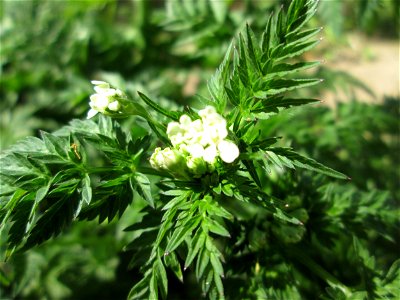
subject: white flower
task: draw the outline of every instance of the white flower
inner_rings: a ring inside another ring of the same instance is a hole
[[[157,147],[150,159],[151,165],[155,168],[167,170],[173,174],[180,176],[186,176],[190,174],[195,177],[199,177],[208,172],[213,172],[216,167],[217,158],[220,157],[223,162],[228,163],[232,163],[239,155],[239,149],[235,143],[226,139],[228,132],[226,120],[222,116],[216,112],[215,108],[207,105],[204,109],[199,111],[200,118],[192,121],[190,117],[184,114],[179,118],[179,122],[170,122],[167,127],[167,134],[173,146],[172,149],[168,147],[163,150]]]
[[[102,94],[95,94],[90,96],[90,100],[91,100],[89,104],[91,107],[91,108],[96,110],[100,112],[104,112],[108,106],[110,102],[108,97]]]
[[[236,144],[235,145],[232,141],[224,140],[220,142],[217,147],[219,151],[219,154],[222,160],[227,163],[232,163],[239,155],[239,150]]]
[[[107,112],[107,109],[113,112],[118,112],[121,108],[121,104],[119,100],[126,98],[125,94],[121,91],[117,89],[111,87],[109,83],[102,81],[98,81],[94,80],[90,82],[94,85],[94,89],[96,93],[90,96],[90,101],[89,106],[90,104],[91,109],[88,113],[87,119],[92,117],[98,113],[98,112],[105,113]]]

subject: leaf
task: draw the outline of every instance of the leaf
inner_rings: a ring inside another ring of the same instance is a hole
[[[176,112],[169,111],[163,108],[153,101],[148,97],[142,93],[138,91],[138,94],[145,103],[151,107],[156,111],[175,121],[176,121],[179,119],[180,113]]]
[[[185,263],[185,269],[188,268],[198,253],[199,253],[200,249],[204,247],[206,238],[206,234],[200,227],[197,231],[189,246],[189,250]]]
[[[85,203],[89,205],[91,201],[92,197],[92,193],[91,182],[90,178],[88,174],[85,174],[84,178],[82,180],[82,199]]]
[[[226,237],[231,237],[230,234],[225,227],[224,227],[218,222],[214,220],[208,220],[206,224],[207,224],[208,229],[212,232],[218,235]]]
[[[383,285],[386,285],[394,281],[395,280],[399,281],[398,280],[400,277],[400,259],[397,259],[397,260],[393,262],[383,281],[382,282]]]
[[[299,106],[312,103],[320,102],[321,101],[317,99],[291,98],[286,98],[280,97],[276,98],[268,98],[263,101],[258,106],[260,107],[255,107],[251,112],[264,114],[267,113],[272,112],[276,112],[277,114],[279,108],[289,108],[295,106]],[[256,115],[260,118],[262,116]]]
[[[277,76],[281,77],[307,69],[315,67],[321,64],[318,60],[314,62],[301,62],[293,64],[283,63],[277,64],[273,66],[266,76],[264,76],[264,80],[267,79]]]
[[[207,85],[209,92],[211,95],[213,100],[216,104],[218,112],[222,113],[226,105],[225,92],[228,94],[228,99],[231,100],[226,87],[227,82],[229,77],[229,73],[230,61],[232,53],[233,47],[233,43],[232,41],[227,50],[223,60],[215,73],[208,82]],[[236,99],[231,99],[234,101]]]
[[[246,41],[247,49],[251,63],[252,63],[254,68],[259,75],[262,75],[261,71],[260,62],[260,52],[256,43],[254,33],[248,24],[246,24]]]
[[[51,134],[41,131],[41,136],[45,144],[47,149],[52,153],[57,155],[63,158],[67,158],[67,149],[69,149],[69,141],[65,138],[61,138]]]
[[[268,81],[268,86],[264,87],[263,88],[263,89],[255,92],[253,96],[260,98],[265,98],[266,96],[273,95],[305,87],[314,85],[319,83],[322,81],[319,79],[290,79],[286,80],[282,79],[278,79],[274,80]]]
[[[169,253],[169,255],[163,257],[166,263],[166,264],[174,273],[178,279],[182,282],[183,282],[183,276],[180,264],[176,255],[175,252],[171,252],[173,253]]]
[[[57,235],[67,226],[71,223],[73,219],[76,214],[76,209],[79,208],[79,202],[77,195],[73,196],[60,198],[48,209],[43,213],[29,233],[27,241],[23,249],[26,250],[48,239],[52,236]]]
[[[152,276],[151,276],[149,284],[149,289],[150,293],[149,295],[149,299],[158,299],[158,285],[157,280],[156,269],[153,268]]]
[[[161,292],[162,298],[166,299],[168,292],[168,283],[167,274],[163,264],[160,258],[158,258],[154,264],[155,266],[157,282]]]
[[[260,187],[262,186],[261,182],[258,175],[255,167],[253,162],[249,160],[243,160],[243,164],[245,165],[247,170],[256,184]]]
[[[9,243],[10,247],[19,246],[22,241],[24,237],[26,232],[30,214],[34,205],[34,193],[30,193],[25,196],[16,204],[15,208],[15,212],[12,217],[11,221],[14,221],[8,233],[7,243]]]
[[[198,280],[202,277],[205,270],[209,263],[209,253],[206,248],[201,248],[197,259],[196,266],[196,277]]]
[[[239,77],[242,83],[245,87],[249,87],[251,85],[249,79],[248,69],[247,64],[247,57],[245,51],[246,46],[242,35],[240,33],[239,35],[239,54],[237,54],[238,58],[238,65],[234,67],[236,67],[238,71]]]
[[[143,279],[133,286],[129,293],[128,298],[134,300],[132,299],[138,300],[143,299],[144,296],[148,293],[149,289],[149,283],[151,276],[150,276],[152,273],[150,269],[149,272],[146,273]]]
[[[333,177],[341,179],[350,179],[349,177],[322,164],[310,158],[305,157],[295,152],[289,148],[276,148],[268,148],[267,152],[268,151],[274,152],[277,156],[283,156],[291,160],[294,166],[314,171]]]
[[[209,3],[214,16],[218,23],[224,24],[223,23],[225,20],[227,13],[228,8],[226,2],[222,1],[216,1],[211,0]]]
[[[174,232],[170,240],[167,245],[166,249],[166,253],[174,251],[184,240],[188,235],[192,233],[193,230],[197,227],[201,220],[201,216],[196,216],[198,217],[191,218],[187,218],[183,224],[177,229]]]
[[[220,275],[214,272],[214,281],[218,291],[220,299],[224,299],[224,290],[222,281]]]
[[[223,267],[219,259],[214,252],[210,252],[210,260],[211,264],[213,267],[214,273],[218,275],[219,276],[224,277],[224,274]]]
[[[147,176],[141,173],[137,172],[130,178],[130,183],[132,187],[132,189],[137,191],[142,198],[152,207],[154,207],[154,202],[153,198],[151,194],[151,190],[150,181]]]

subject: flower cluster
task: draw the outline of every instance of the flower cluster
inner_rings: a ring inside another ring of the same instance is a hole
[[[239,155],[239,149],[235,143],[227,139],[228,133],[226,121],[221,115],[216,112],[215,107],[209,106],[198,112],[200,119],[192,121],[190,117],[186,115],[182,115],[178,122],[172,122],[168,124],[167,130],[167,134],[174,148],[169,147],[164,149],[157,148],[151,157],[150,162],[153,167],[159,169],[164,169],[173,173],[177,172],[181,174],[187,171],[196,177],[213,171],[216,163],[219,157],[224,163],[232,163]]]
[[[94,81],[96,80],[90,82],[94,85],[94,89],[96,93],[90,96],[90,102],[89,104],[91,108],[88,113],[87,118],[91,118],[100,112],[104,114],[111,113],[115,113],[120,111],[121,107],[121,100],[126,99],[126,95],[118,89],[112,88],[109,83],[102,81]]]

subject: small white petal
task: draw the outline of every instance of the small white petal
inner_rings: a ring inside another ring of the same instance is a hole
[[[204,157],[203,156],[204,152],[204,148],[199,144],[198,144],[187,145],[186,149],[190,155],[194,158]]]
[[[237,146],[237,145],[230,141],[224,140],[223,140],[217,146],[222,160],[227,163],[232,163],[239,155],[239,150]]]
[[[170,139],[171,139],[171,137],[176,135],[179,134],[183,135],[184,134],[184,130],[180,127],[182,126],[177,122],[170,122],[167,127],[167,134]]]
[[[216,113],[216,109],[212,106],[206,106],[206,107],[198,112],[199,116],[202,118],[207,118],[208,116]]]
[[[88,119],[89,119],[95,116],[95,115],[99,112],[93,109],[91,109],[88,111],[87,118]]]
[[[108,109],[112,111],[117,111],[119,110],[121,106],[119,102],[117,101],[115,101],[113,102],[108,105]]]
[[[191,126],[189,125],[193,122],[192,121],[190,117],[186,115],[182,115],[179,120],[180,124],[183,126]]]
[[[213,144],[209,146],[204,150],[203,158],[207,163],[212,164],[215,162],[215,159],[218,153],[217,154],[217,149],[215,145]]]
[[[110,87],[109,83],[108,83],[104,81],[92,80],[91,82],[92,84],[97,86],[100,87],[104,88],[108,88]]]
[[[103,111],[108,107],[109,103],[109,98],[106,96],[99,94],[93,94],[95,95],[91,95],[90,98],[91,102],[89,103],[92,108],[101,111]]]

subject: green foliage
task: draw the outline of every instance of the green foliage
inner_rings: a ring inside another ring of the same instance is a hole
[[[33,298],[69,298],[108,297],[136,299],[198,298],[200,294],[210,299],[239,298],[303,299],[319,297],[325,299],[396,298],[398,291],[398,188],[399,172],[389,167],[398,163],[398,111],[352,103],[340,106],[334,114],[326,108],[318,107],[298,112],[294,117],[286,113],[287,109],[317,102],[314,98],[298,92],[302,88],[311,91],[322,80],[301,72],[320,65],[315,61],[306,61],[305,54],[319,43],[318,35],[321,29],[308,25],[317,8],[317,0],[294,0],[266,18],[272,6],[245,1],[246,13],[235,13],[236,1],[195,1],[166,1],[168,12],[152,11],[152,2],[99,2],[79,5],[74,9],[66,4],[59,6],[68,24],[75,24],[72,18],[80,17],[81,25],[51,28],[56,41],[76,42],[76,46],[60,44],[60,50],[83,47],[83,51],[73,51],[57,65],[57,55],[39,68],[37,84],[49,81],[49,91],[97,74],[127,60],[117,75],[111,72],[100,75],[126,91],[129,110],[107,116],[99,114],[92,120],[75,119],[52,133],[42,131],[39,137],[27,137],[2,152],[0,158],[0,205],[1,255],[10,262],[0,264],[0,282],[7,296]],[[176,103],[157,96],[169,97],[177,95],[174,80],[151,78],[165,76],[166,65],[188,68],[203,58],[209,63],[218,57],[222,48],[227,49],[220,65],[197,97],[205,104],[215,107],[231,144],[239,149],[240,155],[230,163],[218,155],[200,176],[179,176],[181,169],[150,168],[149,159],[156,147],[177,147],[168,132],[184,114],[196,122],[202,113],[188,105],[179,110]],[[13,95],[21,90],[13,84],[31,87],[30,80],[18,82],[18,51],[5,62],[6,99],[18,108],[19,100],[12,102]],[[38,16],[41,27],[57,23],[48,9],[53,4],[47,1],[41,9],[29,5],[24,8]],[[133,23],[132,32],[108,27],[109,21]],[[73,74],[70,81],[50,80],[65,67],[66,74]],[[120,8],[125,5],[138,11],[133,19]],[[81,95],[75,104],[86,98],[88,85],[83,82]],[[74,116],[82,115],[83,109],[72,112],[73,107],[66,107],[67,113]],[[99,295],[99,290],[114,283],[110,293]],[[39,112],[49,104],[45,101],[32,111]],[[20,33],[24,42],[35,32]],[[47,45],[53,40],[47,37],[36,42]],[[94,291],[81,291],[85,285],[98,289]],[[114,45],[120,50],[115,53],[106,51]],[[244,19],[251,11],[253,17],[245,24]],[[181,53],[178,47],[195,46]],[[263,5],[262,15],[253,11]],[[353,178],[352,182],[331,179],[349,179],[347,175]],[[88,61],[95,66],[85,71]],[[368,123],[360,121],[366,117],[374,121]],[[34,56],[36,44],[27,58]],[[161,46],[165,47],[165,53],[157,53]],[[28,132],[40,125],[34,122]],[[18,10],[14,7],[12,12],[19,18]],[[362,11],[367,15],[372,6]],[[12,37],[4,39],[11,45]],[[337,167],[337,171],[323,164]]]
[[[92,219],[99,217],[100,223],[107,218],[110,222],[118,213],[119,218],[132,200],[134,191],[138,192],[151,205],[153,201],[150,191],[150,184],[146,176],[136,170],[136,166],[149,145],[149,137],[142,137],[134,140],[129,133],[123,132],[117,123],[105,118],[100,118],[97,124],[92,121],[82,121],[76,120],[57,134],[42,133],[41,139],[29,137],[4,152],[1,158],[2,208],[1,217],[3,224],[10,220],[13,224],[8,233],[8,242],[11,247],[18,247],[24,243],[24,250],[41,243],[54,235],[58,234],[76,218],[85,219]],[[89,146],[98,153],[91,153],[104,161],[101,166],[97,166],[88,157]]]

